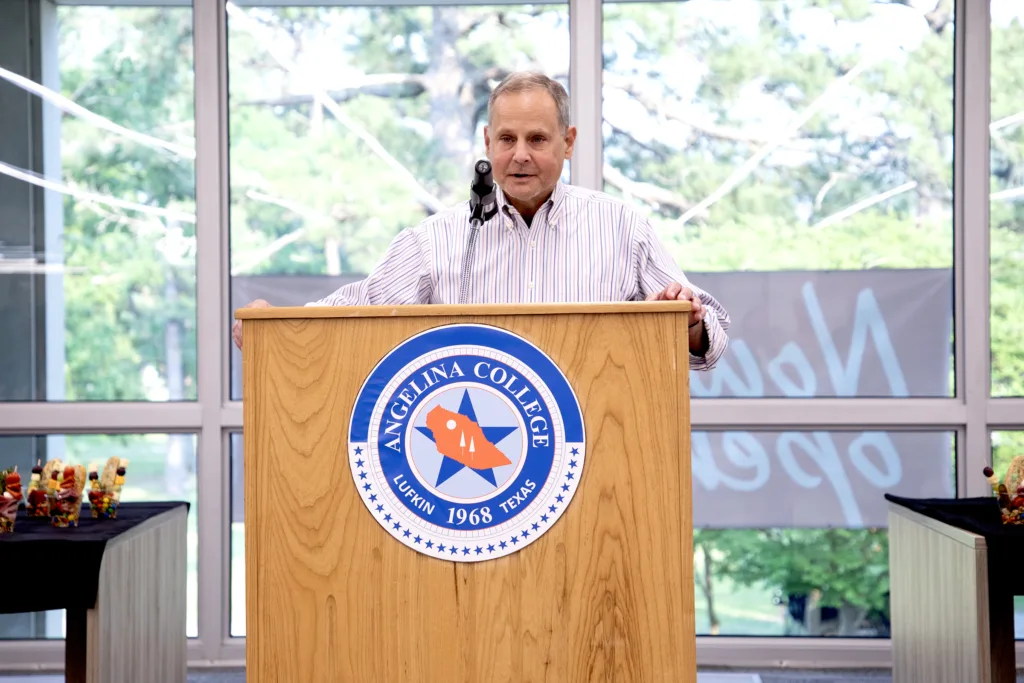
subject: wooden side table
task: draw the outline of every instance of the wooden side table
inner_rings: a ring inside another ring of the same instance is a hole
[[[16,612],[67,609],[65,680],[70,683],[187,683],[186,601],[186,525],[188,506],[184,503],[122,503],[116,520],[93,520],[84,516],[77,529],[53,529],[48,523],[19,516],[14,533],[0,538],[0,566],[11,569],[10,584],[5,580],[14,597],[4,602],[3,611]]]
[[[1015,683],[1013,583],[1007,569],[1014,564],[1011,549],[1002,539],[990,540],[980,534],[912,510],[889,499],[891,634],[893,661],[893,683]]]

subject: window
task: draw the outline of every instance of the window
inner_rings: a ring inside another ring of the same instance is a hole
[[[952,151],[953,41],[952,10],[945,4],[934,12],[882,1],[724,0],[712,2],[604,3],[604,188],[644,208],[661,237],[693,282],[716,295],[731,313],[734,327],[729,353],[710,377],[693,377],[693,397],[891,397],[952,395]]]
[[[17,465],[20,472],[29,473],[34,466],[57,458],[66,464],[81,464],[87,468],[94,462],[100,469],[110,456],[130,460],[121,497],[122,502],[169,501],[187,501],[190,505],[187,523],[187,603],[186,632],[189,637],[197,637],[198,587],[197,547],[196,438],[194,434],[79,434],[74,435],[24,436],[0,436],[1,469]],[[64,638],[63,611],[33,614],[0,615],[0,637],[9,639]],[[27,490],[29,476],[25,473],[23,483]]]
[[[955,439],[952,433],[847,431],[722,432],[694,432],[692,436],[695,594],[699,635],[842,636],[889,636],[887,509],[884,493],[913,497],[955,497]],[[725,456],[716,460],[716,450]]]
[[[804,0],[722,0],[712,2],[604,3],[603,141],[605,190],[640,206],[690,279],[719,298],[733,317],[730,350],[714,371],[691,376],[692,398],[946,397],[955,395],[952,370],[953,243],[952,234],[953,16],[888,2],[812,2]],[[954,438],[951,433],[852,431],[694,432],[693,461],[698,633],[718,635],[888,636],[888,551],[884,492],[920,497],[956,495]]]
[[[995,472],[1002,478],[1005,474],[1013,458],[1019,456],[1024,456],[1024,431],[994,431],[991,436],[992,442],[992,466]]]
[[[568,5],[478,6],[229,9],[229,37],[231,125],[231,309],[261,297],[276,305],[303,305],[367,274],[395,234],[444,208],[464,200],[474,160],[484,155],[482,134],[489,92],[509,70],[538,67],[568,86]],[[243,465],[241,438],[232,435],[231,578],[230,635],[245,636]],[[241,399],[241,354],[232,346],[231,397]]]
[[[309,8],[229,10],[231,134],[231,292],[233,309],[261,297],[276,305],[301,305],[325,296],[344,283],[361,279],[382,255],[393,236],[436,212],[466,199],[474,159],[484,156],[483,137],[488,93],[509,70],[538,67],[568,86],[568,6],[552,5]],[[241,398],[240,353],[232,349],[232,397]]]
[[[34,26],[27,14],[40,13],[41,40],[23,33],[4,36],[23,43],[26,60],[0,70],[0,98],[5,102],[0,147],[0,198],[5,218],[0,227],[0,325],[10,332],[0,338],[0,401],[190,401],[196,398],[194,148],[192,14],[188,7],[147,8],[55,7],[49,3],[6,3],[0,14],[0,26]]]
[[[1020,85],[1021,42],[1024,38],[1024,8],[1012,0],[994,0],[991,4],[991,180],[990,229],[992,384],[992,395],[997,397],[1024,396],[1024,97]]]

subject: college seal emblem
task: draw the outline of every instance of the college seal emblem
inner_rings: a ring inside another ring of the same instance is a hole
[[[349,432],[349,457],[354,480],[364,504],[380,525],[399,541],[420,553],[452,561],[474,562],[506,556],[537,540],[559,519],[573,498],[583,471],[585,452],[583,416],[577,399],[565,376],[547,355],[523,338],[496,327],[474,324],[455,324],[435,328],[404,341],[381,360],[366,379],[355,401]]]

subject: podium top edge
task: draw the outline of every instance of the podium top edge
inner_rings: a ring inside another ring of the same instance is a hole
[[[341,318],[468,316],[555,315],[685,313],[691,310],[689,301],[663,301],[653,302],[641,301],[637,302],[533,304],[435,305],[367,306],[311,306],[255,308],[240,308],[235,310],[235,318],[241,320]]]

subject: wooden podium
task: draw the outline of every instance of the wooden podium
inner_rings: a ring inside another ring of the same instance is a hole
[[[641,302],[617,304],[266,308],[235,311],[243,323],[247,673],[248,683],[563,683],[604,682],[693,683],[696,679],[689,411],[687,302]],[[509,556],[477,562],[454,562],[415,551],[388,532],[367,506],[350,465],[349,420],[362,387],[382,359],[407,340],[439,327],[471,323],[507,331],[537,347],[563,372],[582,410],[587,453],[577,489],[560,518],[542,535]]]

